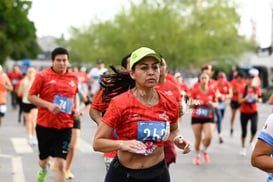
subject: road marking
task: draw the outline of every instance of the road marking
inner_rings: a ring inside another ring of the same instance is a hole
[[[12,143],[14,148],[16,152],[16,153],[20,154],[25,153],[33,153],[33,149],[31,148],[27,142],[28,141],[24,138],[11,138]]]
[[[25,178],[24,176],[22,162],[22,158],[20,157],[14,157],[13,159],[12,157],[12,162],[13,170],[14,174],[13,179],[14,182],[25,182]]]
[[[25,177],[23,171],[22,158],[18,156],[7,155],[5,154],[0,154],[0,157],[7,158],[11,159],[12,165],[13,178],[13,182],[25,182]]]
[[[89,143],[86,142],[80,138],[79,139],[77,149],[82,152],[85,153],[89,153],[94,152],[92,147],[91,142]]]

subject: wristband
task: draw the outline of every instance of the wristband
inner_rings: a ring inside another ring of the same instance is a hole
[[[176,138],[173,139],[173,143],[174,143],[176,139],[180,138],[183,139],[183,136],[182,135],[178,135],[174,137]]]
[[[86,106],[90,104],[92,104],[92,100],[91,99],[88,95],[87,97],[87,101],[83,103],[86,105]]]

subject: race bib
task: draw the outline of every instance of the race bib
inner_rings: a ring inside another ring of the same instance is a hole
[[[57,95],[55,95],[53,103],[58,105],[59,107],[60,105],[60,111],[64,113],[70,114],[72,113],[71,110],[72,112],[73,99],[63,96]]]
[[[208,107],[204,107],[200,106],[196,109],[196,116],[201,117],[203,117],[208,118],[210,114],[210,109]]]
[[[148,142],[152,142],[154,143],[159,142],[163,140],[167,140],[169,136],[170,131],[170,127],[169,122],[150,121],[138,121],[138,124],[137,139],[140,141],[144,143]]]
[[[0,113],[5,114],[7,110],[7,106],[4,104],[2,105],[0,105]]]
[[[15,85],[18,83],[18,79],[12,79],[12,84]]]
[[[253,95],[250,97],[251,98],[247,100],[247,103],[250,104],[255,103],[257,99],[257,95],[255,95],[257,94]],[[248,96],[249,95],[245,96],[248,97]]]

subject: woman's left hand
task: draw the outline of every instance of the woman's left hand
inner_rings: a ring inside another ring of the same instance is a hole
[[[178,148],[183,149],[183,154],[189,153],[191,151],[190,146],[189,140],[188,142],[186,139],[182,138],[177,138],[174,142],[174,143]]]

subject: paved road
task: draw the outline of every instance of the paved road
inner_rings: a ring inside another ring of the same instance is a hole
[[[240,145],[240,133],[239,116],[238,114],[234,136],[230,138],[229,131],[230,110],[228,107],[223,124],[223,129],[224,143],[219,145],[216,130],[214,136],[209,152],[212,161],[208,164],[203,163],[199,166],[192,165],[192,161],[195,154],[193,150],[194,141],[193,134],[190,124],[190,109],[186,112],[181,123],[181,129],[183,136],[187,138],[191,143],[192,147],[192,152],[185,155],[178,151],[177,163],[170,166],[170,171],[172,182],[179,182],[183,181],[188,182],[202,181],[209,182],[217,180],[223,182],[258,182],[266,181],[267,174],[251,166],[250,161],[251,149],[248,150],[247,156],[243,157],[239,155]],[[26,131],[23,125],[17,121],[17,111],[8,108],[8,114],[4,117],[2,126],[0,129],[0,182],[34,182],[36,173],[39,168],[37,163],[38,159],[38,152],[36,147],[31,147],[27,144],[26,135]],[[103,181],[105,173],[103,155],[92,150],[92,142],[96,126],[90,119],[88,115],[82,117],[82,130],[77,152],[72,168],[72,170],[75,175],[75,179],[68,181],[81,182],[99,182]],[[259,120],[258,129],[261,129],[267,116],[271,111],[272,106],[265,104],[259,104]],[[53,172],[49,170],[47,181],[53,181]]]

